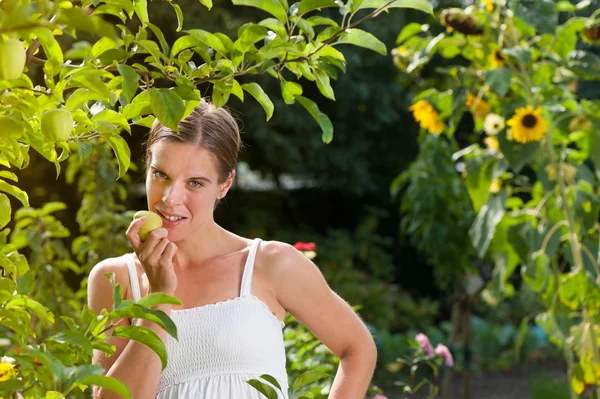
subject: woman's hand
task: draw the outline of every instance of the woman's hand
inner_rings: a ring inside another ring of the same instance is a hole
[[[178,247],[167,239],[168,231],[163,228],[158,228],[150,233],[146,241],[142,241],[138,233],[140,229],[146,221],[146,216],[138,219],[133,220],[126,233],[127,236],[148,278],[151,293],[156,292],[162,292],[170,295],[174,295],[177,285],[177,278],[175,273],[173,264],[175,255]]]

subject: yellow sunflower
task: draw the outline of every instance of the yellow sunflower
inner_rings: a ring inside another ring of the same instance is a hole
[[[506,124],[511,127],[511,135],[514,140],[521,143],[536,142],[541,140],[545,135],[548,123],[542,118],[542,108],[538,106],[535,110],[528,104],[526,108],[517,108],[514,115]]]
[[[493,1],[491,0],[482,0],[482,2],[486,7],[486,11],[488,12],[492,12],[494,8]]]
[[[6,381],[16,376],[16,374],[15,369],[13,364],[9,362],[3,362],[1,363],[0,364],[0,381]]]
[[[496,136],[488,136],[483,139],[483,141],[487,148],[492,152],[498,152],[499,150],[499,142]]]
[[[465,105],[471,109],[476,120],[482,120],[489,112],[491,108],[490,104],[481,98],[470,93],[468,95]]]
[[[596,45],[600,44],[600,20],[591,20],[586,23],[585,29],[583,32],[582,39],[587,43],[592,45]]]
[[[501,50],[496,50],[490,54],[490,60],[492,67],[492,69],[502,66],[506,62],[507,58],[502,52]]]
[[[438,134],[442,132],[444,127],[443,122],[439,121],[439,114],[429,103],[424,100],[419,100],[418,102],[412,105],[409,109],[412,112],[415,119],[419,123],[422,128],[427,129],[431,133]]]

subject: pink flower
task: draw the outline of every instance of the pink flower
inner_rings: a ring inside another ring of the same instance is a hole
[[[316,249],[316,244],[313,242],[298,242],[293,245],[297,250],[302,251],[315,251]]]
[[[434,353],[433,348],[428,338],[425,334],[421,333],[419,333],[415,338],[420,347],[424,350],[428,358],[432,358],[434,357]]]
[[[435,353],[440,356],[444,358],[446,366],[451,367],[455,364],[454,363],[453,357],[450,351],[446,346],[442,344],[438,344],[435,349]]]
[[[388,399],[388,397],[384,395],[380,394],[375,395],[372,399]]]

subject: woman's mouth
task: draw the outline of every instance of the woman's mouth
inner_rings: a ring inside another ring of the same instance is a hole
[[[186,219],[185,217],[171,216],[167,216],[162,214],[161,212],[157,211],[163,222],[163,227],[172,227],[177,225],[184,221]]]

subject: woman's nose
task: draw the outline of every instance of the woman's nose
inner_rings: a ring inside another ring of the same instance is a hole
[[[183,200],[183,190],[179,185],[175,184],[171,184],[165,188],[164,194],[162,199],[165,204],[170,207],[181,204]]]

